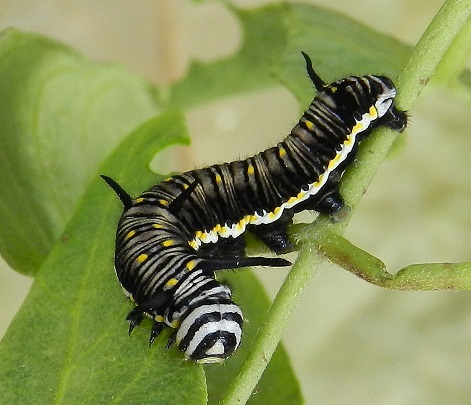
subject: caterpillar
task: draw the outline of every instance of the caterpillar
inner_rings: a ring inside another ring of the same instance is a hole
[[[315,73],[309,56],[303,53],[307,72],[317,91],[315,98],[287,137],[276,145],[247,159],[214,165],[170,177],[133,199],[117,182],[106,176],[102,176],[118,196],[124,207],[116,232],[115,269],[117,277],[126,295],[134,301],[135,306],[127,316],[130,333],[147,316],[153,320],[150,335],[150,345],[166,325],[174,330],[167,347],[175,342],[186,358],[202,363],[220,363],[231,355],[240,345],[244,319],[240,308],[233,302],[230,289],[216,280],[215,271],[250,266],[289,266],[291,262],[279,257],[245,257],[245,231],[253,233],[277,255],[293,249],[286,232],[294,214],[304,210],[313,210],[331,216],[332,220],[342,220],[348,208],[340,195],[338,184],[345,169],[354,157],[359,143],[376,127],[383,126],[402,132],[407,124],[407,114],[395,107],[396,90],[392,81],[384,76],[350,76],[328,85]]]

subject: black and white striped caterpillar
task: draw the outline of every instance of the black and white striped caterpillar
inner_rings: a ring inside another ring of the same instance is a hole
[[[187,358],[204,363],[220,363],[237,349],[241,340],[243,317],[241,310],[232,300],[230,289],[215,279],[215,271],[250,266],[286,266],[291,264],[283,258],[245,257],[244,231],[252,232],[277,254],[292,249],[286,231],[295,213],[308,209],[328,214],[335,220],[341,220],[346,208],[338,189],[338,183],[347,165],[352,161],[359,143],[373,128],[383,125],[402,132],[407,124],[407,114],[394,106],[396,90],[391,80],[383,76],[350,76],[327,86],[314,71],[309,57],[303,53],[308,73],[318,92],[298,123],[282,142],[248,159],[219,164],[173,176],[154,186],[135,199],[130,197],[112,178],[102,176],[117,194],[124,205],[116,236],[115,267],[117,276],[126,294],[137,304],[127,317],[130,322],[129,333],[148,315],[153,321],[150,337],[150,344],[166,325],[176,330],[169,343],[176,342]]]

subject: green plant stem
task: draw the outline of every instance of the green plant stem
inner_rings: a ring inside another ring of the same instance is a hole
[[[386,267],[382,261],[354,245],[346,239],[334,232],[325,232],[318,242],[319,249],[329,260],[368,282],[381,287],[392,289],[418,291],[445,289],[462,290],[471,290],[471,263],[430,263],[409,265],[394,274],[387,272]]]
[[[309,254],[305,251],[301,251],[287,278],[281,287],[258,334],[251,351],[245,360],[235,383],[231,385],[230,390],[226,396],[221,402],[221,404],[243,404],[247,401],[261,376],[268,364],[279,342],[290,316],[294,311],[298,303],[302,292],[314,273],[325,260],[322,256]]]
[[[466,67],[471,53],[471,19],[470,18],[463,26],[463,28],[455,38],[449,49],[446,52],[436,69],[432,79],[433,83],[452,86],[458,84],[456,80]]]
[[[325,258],[320,255],[312,254],[309,248],[314,236],[329,228],[340,234],[345,229],[347,222],[332,224],[325,218],[321,218],[300,237],[304,245],[295,264],[272,304],[265,322],[261,325],[251,352],[247,357],[238,375],[220,403],[226,405],[243,404],[247,402],[271,357],[284,331],[290,315],[296,307],[307,285]],[[409,109],[431,76],[452,42],[469,18],[471,7],[471,0],[448,0],[444,4],[418,43],[398,82],[400,93],[398,101],[401,108]],[[354,166],[345,177],[343,188],[346,192],[346,199],[353,208],[357,205],[382,160],[386,155],[395,139],[388,130],[371,138],[367,148],[363,148],[361,156],[362,164]],[[363,166],[368,166],[366,172]]]
[[[405,109],[410,109],[425,85],[434,73],[438,66],[446,63],[446,65],[456,64],[457,60],[451,58],[456,57],[456,54],[448,53],[456,38],[461,38],[460,32],[466,38],[468,29],[467,27],[470,23],[471,5],[471,0],[447,0],[443,5],[417,44],[408,62],[399,78],[397,83],[401,90],[397,98],[399,104]],[[460,56],[457,65],[463,67],[463,63],[460,63],[464,56]],[[455,77],[461,72],[454,72]],[[466,48],[461,51],[466,53]]]

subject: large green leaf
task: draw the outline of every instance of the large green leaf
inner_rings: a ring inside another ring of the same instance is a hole
[[[117,66],[93,63],[66,47],[46,38],[9,29],[0,34],[0,173],[0,215],[2,222],[0,229],[0,251],[5,260],[19,272],[32,275],[37,271],[69,220],[79,198],[104,157],[115,147],[122,136],[155,114],[157,110],[150,88],[146,82]]]
[[[7,404],[52,403],[75,404],[133,403],[146,404],[205,404],[206,394],[203,369],[195,364],[181,361],[182,355],[174,349],[165,352],[165,343],[168,333],[159,338],[151,349],[147,348],[148,332],[141,327],[129,339],[124,318],[131,307],[120,290],[112,270],[113,236],[119,213],[117,197],[96,174],[60,242],[54,247],[34,281],[31,291],[5,336],[0,347],[0,380],[1,402]],[[135,131],[102,167],[102,171],[121,180],[125,185],[132,182],[138,186],[148,183],[153,174],[143,169],[156,151],[171,143],[186,141],[186,132],[182,117],[174,113],[168,113],[145,124]]]

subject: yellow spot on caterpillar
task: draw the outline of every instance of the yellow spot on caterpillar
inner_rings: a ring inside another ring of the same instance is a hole
[[[223,225],[225,226],[222,226],[220,231],[219,234],[224,237],[227,236],[230,230],[227,226],[228,225]]]
[[[337,163],[340,158],[340,154],[338,152],[335,157],[330,161],[328,165],[328,169],[331,170],[335,167],[336,167]]]
[[[164,247],[168,247],[173,245],[174,243],[174,241],[170,239],[168,240],[166,240],[162,242],[162,244]]]
[[[195,238],[201,239],[201,238],[203,234],[203,232],[201,231],[196,231],[195,236],[197,237]]]
[[[137,257],[137,261],[141,263],[145,261],[148,257],[148,255],[146,254],[142,254]]]
[[[175,278],[170,278],[166,283],[164,288],[170,288],[174,286],[178,283],[178,280]]]
[[[287,202],[287,204],[291,205],[292,204],[296,203],[297,199],[296,197],[290,197]]]
[[[286,155],[286,150],[282,147],[280,147],[279,150],[279,157],[282,158]]]
[[[171,323],[170,327],[174,329],[175,329],[179,328],[180,324],[180,322],[176,320],[175,320]]]
[[[344,146],[348,146],[351,145],[353,137],[350,135],[349,134],[347,138],[344,142]],[[357,124],[354,128],[355,130],[355,127],[359,126]]]
[[[164,322],[164,317],[161,315],[157,315],[154,317],[155,321],[160,322]]]
[[[218,224],[213,228],[213,232],[218,233],[220,233],[222,229],[221,225],[219,224]]]
[[[351,133],[354,134],[358,133],[364,130],[365,128],[364,124],[361,122],[357,122],[357,123],[352,129]]]
[[[377,108],[376,110],[375,106],[371,106],[369,109],[370,120],[371,118],[372,120],[376,119],[378,115],[377,112]]]
[[[156,229],[161,229],[164,227],[160,224],[153,224],[153,227]]]
[[[168,177],[164,179],[163,182],[168,182],[172,180],[172,177]]]
[[[218,173],[215,177],[215,178],[216,183],[220,183],[222,182],[222,178]]]
[[[192,271],[195,267],[196,266],[196,262],[193,260],[189,261],[186,265],[186,267],[188,271]]]
[[[197,242],[195,241],[197,240],[191,240],[193,241],[189,241],[188,243],[190,246],[191,247],[196,250],[199,248],[197,247],[199,247]]]
[[[267,214],[267,218],[271,221],[273,221],[277,219],[276,217],[277,217],[275,213],[274,212],[270,212]]]
[[[305,122],[306,127],[310,130],[312,130],[314,128],[314,124],[311,121],[307,120]]]
[[[158,200],[160,204],[165,206],[168,205],[168,201],[164,200],[165,199],[160,199]]]
[[[277,215],[281,212],[279,211],[282,211],[282,207],[276,207],[273,211],[274,214]]]
[[[135,199],[135,203],[140,203],[144,201],[144,198],[140,197]]]
[[[131,230],[125,237],[125,239],[129,239],[134,236],[136,232],[133,230]]]
[[[254,173],[254,169],[253,165],[250,164],[247,169],[247,174],[249,175],[253,175]]]

